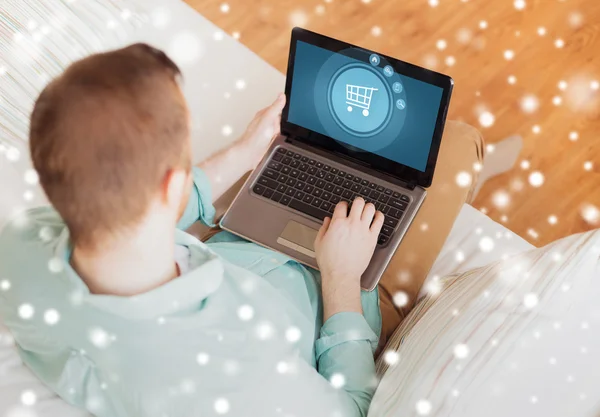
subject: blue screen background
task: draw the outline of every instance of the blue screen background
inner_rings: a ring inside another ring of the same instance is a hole
[[[368,56],[366,62],[299,41],[296,46],[296,50],[288,116],[289,122],[330,137],[357,150],[372,152],[382,157],[424,172],[426,167],[443,92],[442,88],[396,73],[391,77],[384,75],[383,70],[387,63],[382,56],[380,65],[369,65]],[[333,73],[357,65],[369,73],[365,80],[370,79],[370,85],[380,87],[374,93],[369,116],[363,116],[360,108],[354,108],[346,114],[345,96],[337,97],[332,94],[344,94],[346,90],[334,85],[329,91],[325,86],[334,84]],[[372,131],[372,135],[357,132],[354,134],[335,117],[333,107],[325,104],[329,98],[326,94],[330,94],[332,102],[337,104],[337,115],[357,118],[357,123],[385,119],[378,116],[377,111],[389,112],[388,122],[381,123],[382,129]],[[395,81],[402,84],[402,93],[398,94],[391,89]],[[405,103],[405,107],[395,103],[401,98]],[[381,88],[383,82],[387,88]]]

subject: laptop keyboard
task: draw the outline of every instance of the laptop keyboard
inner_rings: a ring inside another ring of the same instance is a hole
[[[350,205],[355,198],[359,196],[374,204],[377,210],[381,211],[385,216],[384,224],[378,239],[378,245],[382,246],[386,244],[398,225],[410,203],[409,197],[378,184],[330,166],[287,149],[280,147],[273,154],[252,188],[253,193],[313,217],[321,221],[326,217],[331,217],[337,202],[346,201]]]

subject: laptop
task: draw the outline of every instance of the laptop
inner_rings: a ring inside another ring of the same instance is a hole
[[[318,269],[313,242],[325,217],[331,217],[336,204],[343,200],[351,203],[359,195],[385,214],[385,220],[372,259],[361,279],[362,288],[369,291],[374,289],[424,201],[433,176],[454,81],[449,77],[394,58],[300,28],[294,28],[292,32],[286,86],[287,103],[282,112],[281,132],[236,197],[220,223],[222,228],[251,241],[285,254],[306,265]]]

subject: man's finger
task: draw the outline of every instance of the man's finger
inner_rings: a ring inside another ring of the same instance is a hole
[[[269,113],[273,116],[275,116],[281,114],[282,110],[285,105],[286,101],[286,97],[284,93],[280,93],[276,99],[267,109],[268,113]]]
[[[361,221],[362,221],[370,225],[373,220],[376,211],[375,206],[371,203],[367,203],[364,207],[361,217]]]
[[[342,218],[346,218],[348,215],[348,206],[346,202],[345,201],[341,201],[336,205],[332,218],[335,219]]]
[[[379,234],[384,223],[385,217],[384,215],[381,211],[377,211],[374,218],[370,228],[370,231],[378,235]]]
[[[365,200],[361,197],[357,197],[352,204],[350,212],[349,217],[352,218],[359,220],[361,219],[362,213],[364,209],[365,204]]]
[[[319,242],[327,231],[330,223],[331,222],[331,218],[327,217],[324,220],[322,225],[318,232],[317,236],[316,237],[315,242]]]

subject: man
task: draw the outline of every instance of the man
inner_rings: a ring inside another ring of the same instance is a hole
[[[321,275],[279,254],[221,232],[204,244],[182,230],[198,220],[212,226],[215,212],[213,202],[258,163],[278,129],[285,96],[258,113],[242,136],[234,145],[192,168],[190,157],[189,114],[178,83],[180,71],[164,53],[141,43],[120,50],[91,56],[73,64],[40,94],[31,117],[30,151],[43,188],[54,208],[34,209],[7,225],[0,236],[0,275],[10,278],[11,288],[1,294],[1,312],[14,336],[24,361],[42,381],[67,401],[100,416],[208,416],[212,415],[279,416],[365,416],[376,385],[374,355],[381,327],[377,292],[361,293],[360,278],[369,263],[384,216],[359,198],[350,209],[342,202],[320,230],[315,244]]]

